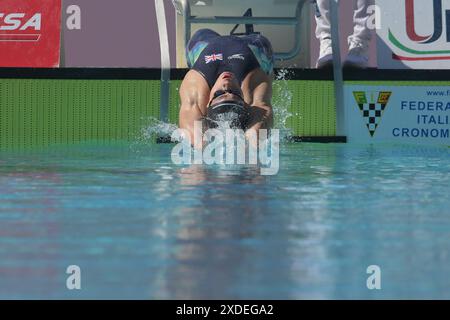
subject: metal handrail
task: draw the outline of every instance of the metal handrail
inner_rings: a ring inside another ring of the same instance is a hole
[[[274,55],[275,60],[288,60],[296,57],[301,52],[301,44],[300,29],[301,25],[300,21],[304,6],[310,0],[298,0],[295,17],[247,17],[243,16],[239,17],[220,16],[208,17],[201,17],[191,16],[191,8],[188,0],[175,0],[173,1],[178,13],[183,15],[184,19],[184,35],[185,47],[191,38],[191,28],[192,24],[242,24],[265,25],[288,25],[295,26],[295,40],[293,49],[288,52],[275,52]]]
[[[346,122],[345,107],[344,82],[343,75],[341,54],[340,47],[339,16],[339,10],[340,0],[329,0],[330,13],[331,33],[332,40],[333,60],[334,90],[335,88],[336,116],[336,134],[339,136],[345,136],[348,131],[346,126],[349,124]]]

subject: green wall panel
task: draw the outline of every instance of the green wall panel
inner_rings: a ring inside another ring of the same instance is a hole
[[[169,111],[169,121],[172,123],[178,123],[179,117],[180,100],[179,93],[179,89],[181,85],[182,80],[172,80],[170,83],[170,90]]]
[[[36,79],[0,79],[0,148],[12,149],[59,144],[71,144],[88,141],[96,141],[105,144],[115,141],[138,141],[142,131],[151,118],[159,119],[160,110],[160,81],[154,80],[58,80]],[[293,134],[299,136],[335,136],[335,113],[333,93],[333,83],[329,81],[291,81],[276,81],[274,85],[274,107],[277,120],[285,119],[283,126],[292,129]],[[170,122],[178,124],[179,102],[179,89],[181,81],[170,82],[171,89],[169,115]],[[282,116],[287,113],[291,114],[290,118]]]
[[[290,103],[287,107],[292,116],[287,118],[286,127],[290,128],[294,136],[335,136],[336,130],[336,111],[334,99],[334,89],[333,82],[329,81],[314,81],[292,80],[288,82],[288,90],[292,95],[292,99]],[[284,109],[285,100],[280,102],[275,98],[274,101],[275,108],[278,109],[277,104],[281,104]],[[277,97],[279,94],[276,89],[273,96]],[[277,87],[285,91],[284,85]]]
[[[160,81],[119,80],[44,80],[0,79],[0,147],[10,149],[57,144],[70,144],[83,141],[102,141],[106,142],[117,140],[131,141],[135,140],[148,117],[159,117],[160,95]]]

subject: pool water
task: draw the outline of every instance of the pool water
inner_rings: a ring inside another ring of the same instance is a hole
[[[0,152],[0,298],[92,299],[331,299],[450,298],[450,148],[389,145],[383,146],[365,146],[338,144],[285,144],[281,146],[279,174],[274,176],[262,176],[256,166],[174,166],[169,155],[173,145],[152,145],[141,147],[118,144],[105,147],[87,145],[52,148],[44,151]],[[81,290],[68,290],[66,269],[70,264],[81,267]],[[370,264],[381,267],[381,290],[368,290],[366,283]]]

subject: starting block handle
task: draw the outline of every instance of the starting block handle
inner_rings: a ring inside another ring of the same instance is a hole
[[[275,60],[289,60],[296,57],[300,52],[301,48],[300,29],[301,24],[300,22],[302,13],[305,6],[311,0],[298,0],[297,4],[295,17],[254,17],[250,16],[226,17],[222,16],[206,17],[196,17],[191,15],[191,8],[188,0],[174,0],[175,7],[177,8],[177,12],[182,14],[184,19],[184,35],[185,47],[191,38],[191,28],[192,24],[228,24],[263,25],[289,25],[295,27],[294,37],[295,35],[294,47],[290,52],[275,52],[274,55]]]
[[[246,24],[245,27],[246,30],[245,35],[254,34],[255,34],[254,29],[254,25],[252,24]],[[242,35],[244,34],[235,33],[235,32],[240,25],[241,24],[236,24],[234,28],[231,30],[230,35]],[[244,13],[243,17],[251,17],[253,16],[251,7]]]

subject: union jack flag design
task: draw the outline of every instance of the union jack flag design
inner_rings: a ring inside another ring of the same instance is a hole
[[[223,55],[221,52],[220,54],[216,54],[208,55],[205,56],[205,60],[206,64],[210,64],[208,63],[213,62],[220,60],[221,61],[223,61]]]

